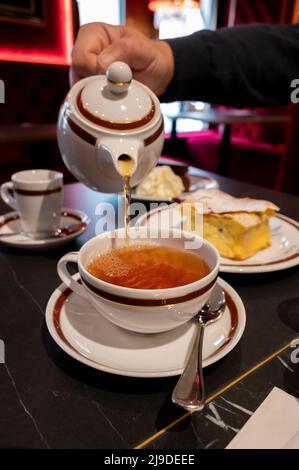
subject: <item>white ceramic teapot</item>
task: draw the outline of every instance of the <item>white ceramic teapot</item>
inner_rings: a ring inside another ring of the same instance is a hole
[[[67,96],[61,108],[58,123],[58,143],[64,162],[72,174],[80,181],[95,190],[103,192],[119,192],[123,190],[123,179],[119,173],[118,159],[124,155],[130,156],[134,163],[134,170],[131,180],[132,188],[140,183],[156,164],[160,156],[164,140],[164,128],[159,101],[153,92],[141,83],[132,79],[132,72],[127,64],[120,62],[115,62],[108,69],[106,75],[93,76],[82,80],[74,85]]]

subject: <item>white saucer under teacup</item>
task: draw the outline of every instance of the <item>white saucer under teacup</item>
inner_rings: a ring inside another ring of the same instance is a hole
[[[0,217],[0,242],[4,244],[12,247],[30,250],[40,250],[53,249],[68,243],[84,233],[87,229],[90,223],[89,217],[83,212],[78,210],[67,208],[63,208],[61,211],[59,226],[65,229],[61,235],[50,234],[43,237],[45,238],[33,239],[22,232],[22,226],[20,222],[20,218],[17,212],[10,212]]]
[[[46,321],[49,332],[56,343],[69,355],[83,364],[102,371],[124,376],[156,378],[180,375],[183,371],[195,333],[196,325],[192,320],[177,329],[167,332],[149,335],[130,332],[113,324],[98,314],[89,301],[79,296],[62,284],[54,291],[49,300],[46,311]],[[245,329],[246,319],[245,309],[242,301],[234,289],[222,279],[217,279],[226,295],[227,306],[222,319],[206,328],[203,349],[203,367],[209,366],[227,355],[237,344],[241,338]],[[74,279],[79,279],[77,274]]]

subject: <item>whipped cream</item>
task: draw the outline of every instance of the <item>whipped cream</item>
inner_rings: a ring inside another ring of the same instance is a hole
[[[156,166],[149,174],[137,187],[136,194],[138,196],[146,197],[169,198],[179,197],[184,190],[184,186],[182,181],[180,177],[176,175],[170,167],[166,166]]]

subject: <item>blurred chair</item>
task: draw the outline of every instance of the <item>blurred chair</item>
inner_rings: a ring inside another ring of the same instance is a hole
[[[242,123],[232,125],[232,130],[230,150],[228,166],[228,176],[252,183],[258,184],[273,188],[280,189],[282,166],[284,166],[288,131],[288,123],[282,122],[280,123]],[[189,158],[194,165],[208,171],[217,172],[219,167],[219,154],[222,137],[221,126],[208,130],[185,137]],[[289,114],[289,107],[276,109],[278,114]],[[258,110],[260,112],[273,112],[273,110]]]

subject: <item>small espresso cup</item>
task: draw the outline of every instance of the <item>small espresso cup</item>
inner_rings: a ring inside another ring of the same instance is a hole
[[[46,233],[51,233],[59,228],[62,204],[62,197],[63,177],[62,173],[49,170],[27,170],[16,173],[11,177],[11,181],[3,184],[1,187],[1,197],[5,203],[18,212],[20,219],[22,230],[30,237],[36,239],[43,238]]]
[[[198,313],[202,306],[206,303],[217,280],[220,262],[219,252],[210,243],[198,236],[175,229],[167,230],[161,230],[153,236],[149,235],[146,227],[129,229],[130,237],[137,245],[151,243],[181,249],[185,249],[186,240],[195,242],[196,247],[193,252],[201,257],[207,264],[210,272],[203,278],[191,284],[173,288],[150,290],[129,288],[108,283],[95,277],[88,272],[88,265],[95,257],[110,250],[123,246],[125,233],[124,229],[104,233],[90,240],[77,252],[66,254],[58,263],[58,273],[63,283],[80,296],[88,299],[99,313],[109,321],[125,329],[141,333],[157,333],[171,330],[180,326],[187,322]],[[68,271],[68,263],[77,263],[81,279],[77,282]]]

